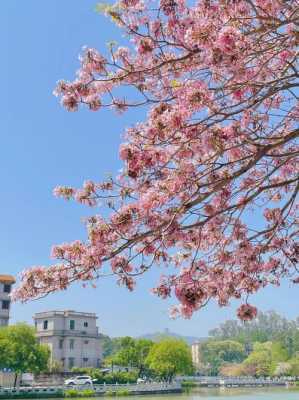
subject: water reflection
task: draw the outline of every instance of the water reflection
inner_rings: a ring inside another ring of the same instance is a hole
[[[299,400],[299,389],[275,388],[232,388],[234,389],[226,388],[199,388],[197,389],[193,389],[190,393],[169,395],[141,396],[130,396],[129,400],[202,400],[200,399],[207,400],[257,400]]]
[[[230,400],[299,400],[299,389],[294,388],[290,389],[286,388],[232,388],[234,389],[226,388],[196,388],[188,393],[178,394],[136,396],[120,397],[114,397],[115,400],[125,399],[128,400]],[[101,396],[101,399],[107,400],[111,397]],[[96,397],[92,399],[80,399],[83,400],[93,400],[100,399]],[[64,399],[56,399],[59,400],[66,400]]]

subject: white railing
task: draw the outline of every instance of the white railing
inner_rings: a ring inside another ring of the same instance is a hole
[[[97,393],[104,393],[109,391],[116,392],[120,390],[127,390],[132,393],[137,392],[153,392],[157,391],[161,392],[166,391],[178,391],[181,389],[181,385],[178,383],[144,383],[140,384],[115,384],[89,385],[76,385],[71,387],[71,388],[79,391],[82,390],[89,389],[93,390]],[[18,394],[26,393],[27,394],[31,393],[34,394],[51,394],[59,392],[63,392],[70,389],[68,386],[53,386],[51,387],[31,387],[9,388],[0,388],[0,396]]]
[[[141,384],[110,384],[94,385],[95,390],[98,392],[114,391],[126,389],[133,392],[144,392],[159,391],[176,390],[180,390],[182,386],[178,383],[143,383]]]
[[[278,377],[272,378],[268,377],[262,378],[256,378],[248,376],[240,377],[232,377],[218,376],[214,377],[210,376],[191,376],[193,377],[187,376],[189,377],[179,377],[177,381],[192,381],[201,385],[261,385],[283,385],[297,380],[297,377]]]

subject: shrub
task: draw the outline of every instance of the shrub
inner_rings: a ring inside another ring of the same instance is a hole
[[[80,395],[79,391],[75,389],[68,389],[70,390],[66,390],[64,393],[64,396],[67,397],[73,398],[75,397],[79,397]]]
[[[108,396],[112,397],[113,396],[117,393],[113,392],[115,391],[109,390],[105,392],[105,395]]]
[[[116,391],[116,395],[119,396],[129,396],[130,394],[129,390],[127,389],[123,389]]]
[[[80,397],[93,397],[95,395],[95,391],[91,389],[84,389],[86,390],[82,390],[80,393]]]

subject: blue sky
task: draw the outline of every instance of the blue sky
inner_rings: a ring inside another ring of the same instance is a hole
[[[77,113],[67,113],[52,94],[56,81],[62,78],[72,79],[79,65],[78,58],[82,46],[86,45],[104,50],[106,41],[112,40],[123,41],[119,31],[104,17],[94,13],[96,0],[53,0],[46,2],[35,0],[2,0],[0,18],[1,56],[0,70],[1,82],[0,130],[1,134],[0,159],[1,196],[0,201],[0,239],[1,257],[0,272],[14,274],[31,265],[50,264],[50,249],[53,244],[86,237],[81,218],[93,213],[88,208],[72,203],[67,203],[52,196],[52,190],[58,184],[80,186],[85,179],[101,180],[107,173],[116,173],[121,165],[118,159],[118,148],[124,128],[144,117],[136,111],[119,117],[108,111],[94,113],[84,110]],[[149,290],[157,273],[153,272],[144,277],[133,294],[115,285],[113,278],[100,281],[97,289],[83,289],[77,284],[67,292],[49,296],[45,299],[28,303],[13,305],[12,313],[13,321],[32,321],[33,313],[49,309],[71,309],[98,313],[100,330],[113,336],[124,335],[137,335],[167,328],[182,334],[205,336],[209,330],[226,319],[234,316],[236,304],[223,310],[212,304],[189,320],[169,320],[168,307],[173,302],[163,302],[150,295]],[[296,307],[298,290],[285,282],[280,289],[268,289],[251,300],[263,310],[274,309],[292,318],[299,314]]]

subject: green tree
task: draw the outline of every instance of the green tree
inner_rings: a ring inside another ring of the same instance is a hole
[[[0,352],[3,347],[5,350],[5,355],[0,358],[0,368],[9,368],[15,372],[15,386],[19,374],[26,372],[36,373],[47,370],[50,355],[50,351],[48,347],[37,343],[34,329],[26,324],[17,324],[17,325],[6,327],[0,329]]]
[[[150,340],[146,339],[134,339],[130,337],[125,337],[120,340],[120,348],[118,352],[113,356],[112,355],[111,361],[117,365],[134,367],[138,369],[139,376],[145,372],[145,360],[148,355],[150,350],[154,343]]]
[[[290,375],[295,376],[299,376],[299,356],[295,357],[289,361],[290,367]]]
[[[255,343],[253,351],[243,363],[245,373],[256,376],[267,376],[274,375],[278,365],[282,362],[285,362],[288,358],[287,350],[278,342],[267,342],[263,343]]]
[[[153,373],[157,376],[170,382],[176,374],[189,374],[193,372],[192,358],[190,349],[184,341],[175,339],[171,339],[169,338],[154,344],[151,348],[147,357],[146,362],[148,366]]]
[[[219,374],[219,370],[224,363],[240,363],[246,358],[246,354],[244,345],[238,342],[230,340],[225,340],[223,341],[210,341],[203,343],[201,347],[202,357],[203,362],[210,365],[210,372],[213,376]]]
[[[272,362],[271,361],[271,356],[269,352],[267,351],[259,351],[261,352],[253,351],[243,363],[244,369],[245,374],[257,377],[265,376],[269,376],[271,373]]]
[[[104,359],[105,359],[111,356],[117,352],[120,348],[120,344],[121,340],[120,338],[111,338],[107,335],[100,334],[100,337],[102,352]]]
[[[211,336],[217,339],[226,339],[235,340],[245,344],[258,342],[279,341],[283,343],[286,348],[288,348],[289,354],[296,350],[294,347],[297,343],[299,348],[299,332],[298,334],[299,321],[290,321],[273,311],[270,311],[265,313],[261,312],[258,314],[257,318],[251,321],[244,323],[234,320],[229,320],[222,324],[217,328],[209,332]]]

